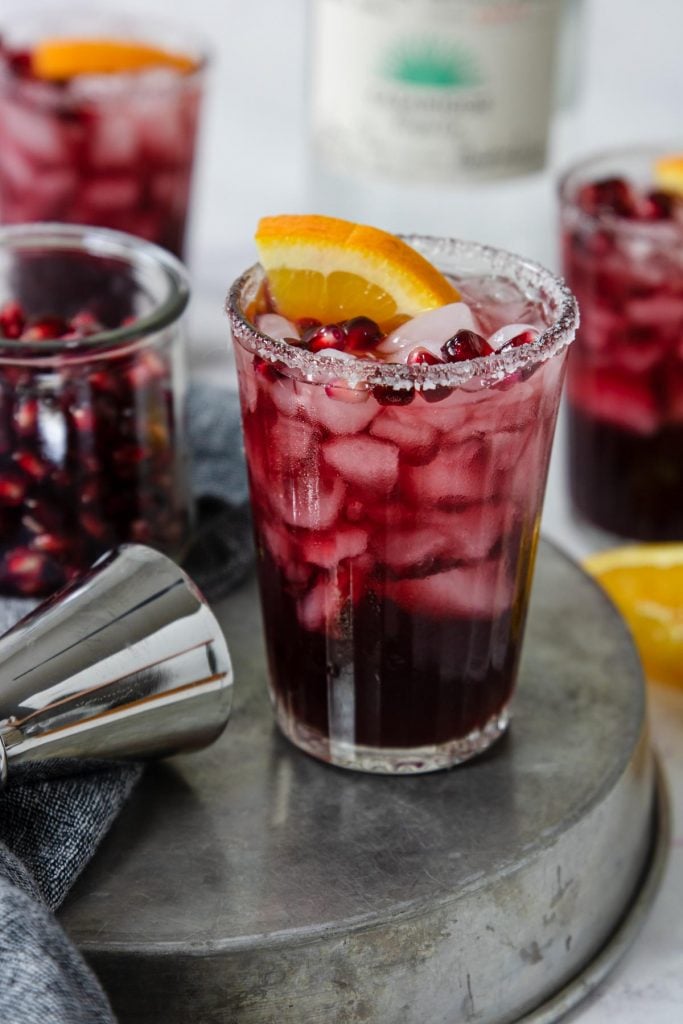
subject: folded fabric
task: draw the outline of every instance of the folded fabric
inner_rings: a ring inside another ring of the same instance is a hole
[[[108,1001],[98,982],[51,912],[57,908],[103,838],[143,770],[139,765],[120,765],[74,777],[46,778],[37,773],[10,783],[0,799],[0,1018],[3,1024],[116,1024]],[[192,455],[193,491],[198,500],[198,525],[182,563],[211,600],[223,596],[245,575],[251,565],[252,549],[245,469],[242,459],[237,395],[221,389],[197,385],[188,395],[188,434]],[[17,599],[0,600],[0,634],[8,629],[36,603]]]

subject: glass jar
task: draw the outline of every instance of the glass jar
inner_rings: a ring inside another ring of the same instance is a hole
[[[0,228],[0,591],[11,594],[34,595],[48,594],[91,564],[102,552],[124,541],[143,542],[171,554],[178,552],[188,531],[189,510],[182,417],[184,381],[184,336],[182,318],[190,294],[183,266],[166,251],[130,236],[105,229],[56,224],[39,224]]]

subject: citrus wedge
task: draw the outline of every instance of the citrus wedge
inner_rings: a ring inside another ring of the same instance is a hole
[[[187,74],[196,68],[196,62],[184,55],[169,52],[137,42],[112,39],[48,38],[37,43],[32,52],[32,70],[37,77],[49,80],[65,80],[78,75],[135,72],[154,67],[165,67]]]
[[[593,555],[585,560],[584,566],[604,588],[623,615],[630,627],[641,657],[646,675],[654,681],[683,685],[683,543],[664,543],[626,546]]]
[[[657,187],[665,191],[672,192],[683,195],[683,154],[671,155],[660,158],[655,162],[654,173],[654,179]]]
[[[407,319],[442,305],[458,301],[459,293],[438,270],[410,246],[395,236],[375,228],[317,215],[283,215],[260,219],[255,238],[261,262],[266,272],[272,299],[279,313],[291,320],[310,316],[328,324],[361,315],[375,320],[385,332]]]

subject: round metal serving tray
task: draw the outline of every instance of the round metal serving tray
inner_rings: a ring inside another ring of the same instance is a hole
[[[101,977],[122,1024],[180,1024],[192,1019],[207,1024],[503,1024],[514,1021],[543,1024],[558,1020],[600,982],[631,939],[655,891],[666,848],[666,807],[647,738],[644,690],[639,664],[622,621],[594,583],[553,547],[541,543],[512,730],[490,753],[454,770],[415,777],[370,776],[328,767],[297,751],[276,733],[269,710],[256,587],[252,580],[217,608],[233,654],[238,702],[226,735],[210,750],[151,768],[61,912],[63,923]]]

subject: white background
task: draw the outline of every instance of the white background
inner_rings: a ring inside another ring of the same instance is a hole
[[[178,7],[178,14],[209,41],[212,55],[195,188],[190,258],[195,294],[192,322],[193,373],[233,381],[222,304],[228,282],[254,256],[250,240],[259,215],[307,210],[305,88],[306,0],[192,0]],[[683,0],[585,0],[585,23],[576,56],[580,89],[574,106],[556,118],[548,173],[520,185],[514,199],[516,218],[499,228],[482,212],[481,235],[553,264],[557,261],[552,188],[558,170],[580,155],[616,144],[671,140],[683,151]],[[669,774],[675,805],[674,838],[664,886],[639,941],[597,996],[575,1016],[583,1024],[679,1024],[683,1019],[683,693],[652,688],[650,701],[654,736]],[[544,520],[544,531],[577,557],[602,543],[571,520],[564,485],[562,422],[556,442]],[[168,17],[172,10],[167,0],[124,0],[115,4],[89,0],[88,9],[100,7]],[[21,5],[21,11],[63,8],[57,0],[35,0]],[[454,201],[448,231],[458,235],[457,205]],[[0,13],[6,16],[12,5],[0,0]]]

